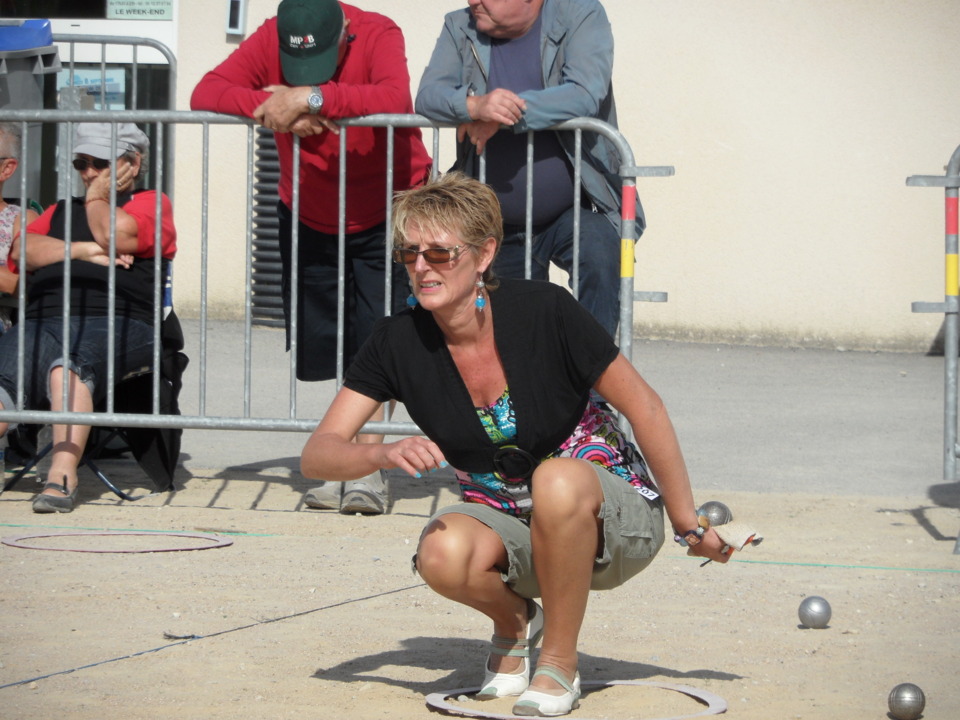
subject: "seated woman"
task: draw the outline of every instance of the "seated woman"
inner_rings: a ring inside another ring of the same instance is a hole
[[[106,396],[108,371],[110,241],[111,227],[110,187],[116,183],[115,237],[116,241],[115,321],[113,327],[115,380],[153,362],[154,330],[155,227],[160,222],[162,265],[166,266],[176,254],[176,236],[170,199],[161,194],[160,218],[156,218],[157,192],[133,190],[138,179],[144,176],[148,138],[134,123],[117,124],[115,158],[112,150],[111,123],[84,123],[77,126],[73,164],[86,188],[86,196],[71,198],[71,250],[69,298],[64,293],[67,201],[59,201],[28,226],[25,253],[16,239],[10,256],[27,270],[23,391],[25,408],[50,407],[52,411],[92,412],[95,404]],[[34,513],[72,512],[77,497],[78,469],[90,431],[88,426],[54,424],[52,459],[43,490],[33,500]],[[0,408],[15,408],[18,378],[18,332],[8,332],[0,338]],[[69,362],[64,379],[63,303],[69,303]],[[66,408],[63,403],[63,382],[68,388]],[[7,423],[0,422],[0,435],[8,431]]]
[[[493,622],[493,636],[478,698],[516,696],[514,715],[562,716],[578,706],[580,694],[577,645],[590,591],[619,587],[650,564],[664,541],[664,513],[694,554],[725,563],[724,545],[715,531],[699,523],[682,453],[664,405],[598,322],[566,290],[548,282],[495,279],[491,269],[502,238],[502,219],[496,196],[490,187],[456,173],[399,195],[394,210],[394,258],[406,266],[416,307],[380,321],[346,372],[344,384],[302,452],[303,476],[345,480],[396,467],[417,478],[449,463],[456,471],[462,502],[437,512],[422,532],[415,559],[417,571],[435,592],[480,611]],[[381,402],[401,401],[424,434],[377,446],[350,442]],[[643,456],[625,434],[607,403],[627,418]],[[530,654],[542,636],[543,644],[536,671],[530,675]]]

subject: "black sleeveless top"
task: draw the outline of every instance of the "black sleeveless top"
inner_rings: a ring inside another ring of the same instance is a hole
[[[154,279],[155,259],[136,257],[130,269],[116,267],[116,316],[133,318],[152,325],[154,310]],[[72,260],[70,264],[70,316],[108,316],[109,288],[109,267],[80,260]],[[43,267],[27,275],[27,290],[28,300],[25,315],[27,319],[61,318],[64,299],[64,262],[58,262]],[[83,197],[72,197],[71,242],[94,241],[87,221]],[[66,239],[66,201],[60,200],[50,220],[49,236],[60,239]],[[122,208],[133,196],[128,193],[117,197],[117,206]],[[168,260],[162,260],[161,282],[166,273]]]

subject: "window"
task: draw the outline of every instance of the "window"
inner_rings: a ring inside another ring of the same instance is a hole
[[[102,19],[107,17],[107,0],[0,0],[0,17],[7,18],[37,18],[56,19],[85,18]]]

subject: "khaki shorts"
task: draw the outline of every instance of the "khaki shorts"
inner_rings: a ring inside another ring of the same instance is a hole
[[[595,560],[591,585],[592,590],[604,590],[618,587],[647,567],[652,561],[664,542],[664,519],[661,499],[649,500],[622,478],[598,466],[594,465],[604,493],[604,500],[598,516],[603,522],[603,555]],[[515,517],[479,503],[460,503],[442,509],[433,516],[427,526],[442,515],[456,513],[473,517],[489,527],[500,536],[507,551],[509,566],[501,575],[505,583],[519,595],[526,598],[536,598],[541,595],[533,563],[529,525]]]

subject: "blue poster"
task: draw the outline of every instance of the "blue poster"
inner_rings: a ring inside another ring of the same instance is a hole
[[[80,97],[80,109],[113,110],[125,110],[125,72],[123,66],[112,66],[108,65],[102,72],[100,68],[74,68],[72,75],[69,69],[61,70],[57,76],[57,90],[63,95],[64,89],[72,86],[71,97]],[[58,105],[63,108],[72,106],[73,102],[62,102]]]

